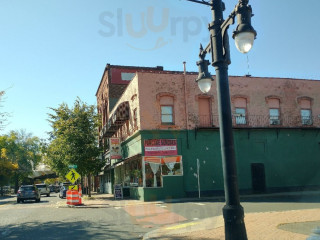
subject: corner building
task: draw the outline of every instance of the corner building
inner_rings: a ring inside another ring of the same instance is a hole
[[[201,196],[223,195],[224,188],[220,144],[217,96],[215,80],[209,93],[203,95],[195,82],[198,73],[166,71],[161,67],[150,68],[144,67],[120,66],[107,64],[96,94],[99,112],[102,119],[102,124],[99,130],[99,140],[104,149],[103,158],[106,164],[99,174],[101,192],[112,193],[115,185],[122,185],[124,196],[146,201],[198,196],[200,190]],[[320,188],[320,81],[297,79],[253,77],[249,76],[229,76],[235,148],[240,193],[257,193]]]

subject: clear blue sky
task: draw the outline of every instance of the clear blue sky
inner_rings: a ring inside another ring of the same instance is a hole
[[[24,129],[36,136],[46,138],[46,132],[51,130],[47,120],[50,107],[56,107],[63,102],[72,105],[77,96],[89,104],[96,104],[95,94],[106,64],[145,66],[151,67],[162,66],[167,70],[183,70],[182,62],[187,61],[187,71],[198,71],[195,63],[198,59],[198,50],[200,42],[205,46],[209,42],[207,24],[211,19],[210,7],[182,0],[97,0],[93,1],[77,0],[50,0],[0,0],[0,90],[7,90],[4,106],[0,110],[10,112],[9,124],[1,134],[14,130]],[[230,39],[232,63],[229,68],[229,75],[244,75],[249,72],[252,76],[320,79],[320,65],[318,60],[320,51],[320,35],[318,13],[320,6],[320,0],[310,0],[303,2],[296,0],[285,0],[271,1],[251,0],[254,16],[251,21],[258,34],[253,48],[249,54],[249,70],[246,56],[236,50],[233,39]],[[225,0],[226,8],[224,18],[228,16],[237,2],[236,0]],[[229,28],[230,37],[235,26]],[[213,67],[209,70],[214,74]]]

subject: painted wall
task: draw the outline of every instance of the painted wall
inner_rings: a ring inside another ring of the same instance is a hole
[[[131,81],[117,103],[114,109],[122,102],[129,101],[130,107],[130,120],[115,134],[123,140],[128,138],[138,130],[176,130],[193,129],[197,127],[200,121],[199,114],[200,109],[199,104],[200,100],[204,98],[210,99],[209,100],[214,126],[219,126],[218,119],[218,115],[217,96],[214,82],[210,92],[207,94],[202,94],[194,80],[196,76],[195,74],[187,74],[168,72],[157,73],[145,72],[138,72],[136,76]],[[230,77],[230,88],[232,104],[232,112],[235,113],[235,99],[239,97],[247,99],[247,114],[257,118],[251,118],[249,126],[257,126],[256,122],[262,121],[260,116],[264,117],[261,127],[274,127],[269,125],[269,109],[268,98],[275,97],[280,100],[280,118],[285,117],[294,117],[297,119],[292,122],[286,122],[282,121],[284,127],[296,127],[298,122],[300,123],[300,110],[304,105],[304,101],[300,98],[307,97],[311,99],[311,103],[312,115],[316,117],[313,122],[313,126],[320,127],[320,87],[320,81],[288,79],[270,78],[236,77]],[[160,102],[161,98],[168,96],[173,97],[174,107],[174,125],[161,125],[161,119]],[[137,109],[137,127],[133,125],[134,109]]]
[[[200,183],[202,195],[218,193],[223,192],[223,181],[219,132],[218,128],[206,129],[195,129],[199,121],[199,98],[209,98],[212,114],[218,114],[215,81],[209,94],[202,94],[194,81],[197,75],[171,72],[156,73],[140,72],[130,82],[114,108],[122,102],[129,101],[130,107],[130,118],[115,135],[121,138],[124,149],[123,159],[139,154],[143,154],[143,139],[178,139],[178,154],[183,156],[183,163],[184,175],[182,179],[183,190],[187,196],[197,196],[198,187],[197,164],[197,158],[200,163]],[[266,129],[236,129],[234,133],[238,170],[239,186],[241,190],[252,189],[251,163],[264,163],[267,189],[280,188],[301,187],[319,185],[320,179],[320,154],[320,129],[271,129],[267,123]],[[246,98],[248,114],[268,116],[269,112],[268,97],[277,97],[280,101],[280,109],[281,115],[288,115],[299,116],[301,108],[305,106],[305,102],[300,99],[306,97],[311,99],[312,114],[316,116],[320,115],[320,81],[271,78],[237,77],[229,77],[232,102],[232,108],[234,113],[234,99],[238,97]],[[174,100],[174,125],[161,125],[160,106],[160,100],[162,96],[172,96]],[[141,195],[148,200],[157,189],[144,191],[142,195],[140,188],[136,194]],[[137,109],[137,129],[133,125],[133,109]],[[168,184],[165,189],[172,192],[176,186]],[[320,127],[319,121],[314,127]],[[163,196],[161,190],[159,190],[159,196]]]
[[[141,129],[168,129],[166,125],[161,125],[159,96],[171,93],[174,97],[174,115],[175,123],[170,129],[186,129],[188,121],[188,129],[194,129],[198,123],[199,107],[198,99],[204,97],[209,97],[211,102],[212,115],[218,115],[217,97],[215,81],[213,82],[213,86],[208,94],[202,94],[194,80],[196,76],[192,74],[185,75],[176,73],[167,73],[163,72],[158,74],[150,73],[138,73],[138,86],[140,98],[140,105],[141,125]],[[309,97],[311,101],[312,114],[317,117],[320,113],[320,81],[295,79],[267,78],[241,77],[229,77],[230,87],[230,93],[232,100],[232,112],[235,113],[234,104],[234,100],[238,97],[245,97],[247,100],[247,114],[256,116],[260,115],[269,117],[269,107],[267,97],[275,97],[280,99],[280,116],[300,116],[300,110],[303,106],[303,102],[299,100],[302,97]],[[319,119],[315,125],[320,126]],[[266,120],[266,128],[270,125]],[[216,120],[215,124],[217,127],[218,123]],[[185,118],[188,114],[188,120]]]
[[[240,190],[252,191],[251,163],[263,163],[265,167],[266,183],[267,190],[284,189],[288,189],[298,187],[302,188],[314,186],[320,186],[320,163],[319,159],[320,153],[320,131],[308,129],[303,130],[291,129],[235,129],[234,134],[239,186]],[[178,141],[178,154],[183,156],[183,188],[187,196],[198,196],[197,159],[199,159],[200,165],[200,187],[202,196],[222,193],[224,188],[223,179],[219,133],[218,129],[210,130],[188,131],[161,131],[156,133],[155,131],[144,131],[140,134],[142,139],[166,138],[176,138]],[[169,185],[165,189],[172,189]]]
[[[177,198],[181,198],[185,197],[185,193],[182,187],[181,189],[181,186],[183,186],[183,177],[181,176],[165,176],[167,177],[163,177],[163,188],[144,188],[140,187],[134,188],[130,188],[130,197],[136,199],[147,201],[165,200],[169,200]]]

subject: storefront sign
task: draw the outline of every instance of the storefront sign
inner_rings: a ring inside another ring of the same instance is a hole
[[[177,150],[177,140],[175,139],[152,139],[148,140],[144,140],[144,144],[145,156],[160,156],[177,155],[178,151]]]
[[[110,138],[110,158],[113,159],[120,159],[122,158],[121,151],[120,138]]]
[[[123,190],[121,185],[116,185],[118,184],[114,185],[114,198],[117,199],[123,199]]]

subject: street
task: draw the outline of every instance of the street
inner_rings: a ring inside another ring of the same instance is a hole
[[[131,218],[125,212],[115,208],[87,208],[79,209],[64,207],[57,207],[67,200],[61,199],[53,192],[50,197],[41,196],[41,203],[36,203],[32,201],[19,204],[16,203],[16,198],[6,199],[0,206],[0,239],[65,239],[142,239],[139,237],[149,230],[143,229],[133,222]]]
[[[145,203],[141,202],[137,204],[125,205],[120,200],[118,205],[112,205],[108,204],[89,207],[70,208],[65,206],[66,199],[60,199],[56,193],[51,193],[50,197],[42,196],[40,204],[33,201],[17,204],[16,197],[0,198],[0,239],[113,239],[141,239],[144,234],[150,231],[166,226],[174,224],[185,223],[196,220],[221,215],[221,209],[224,204],[222,200],[203,199],[199,201],[195,199],[182,202],[177,202],[167,203],[157,202]],[[245,209],[245,213],[256,212],[266,212],[305,209],[319,208],[320,194],[313,194],[306,196],[269,197],[267,198],[263,197],[247,198],[242,199],[242,205]]]

